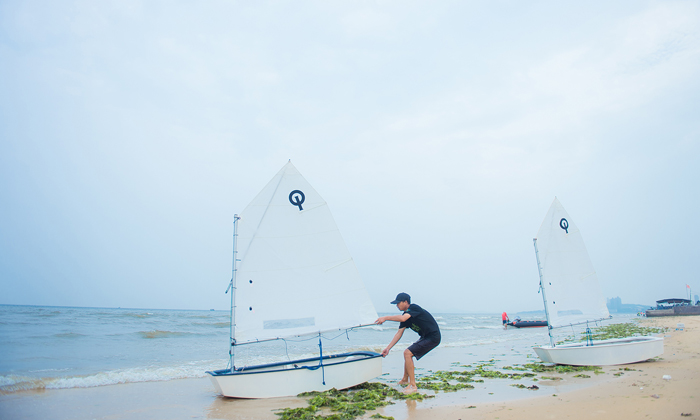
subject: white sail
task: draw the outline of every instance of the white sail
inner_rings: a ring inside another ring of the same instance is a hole
[[[377,314],[346,246],[325,201],[289,161],[243,211],[240,216],[238,235],[238,265],[235,304],[235,338],[237,343],[310,334],[348,328],[373,322],[377,318]]]
[[[549,325],[553,328],[608,318],[609,314],[597,277],[579,230],[557,199],[555,198],[538,232],[536,242],[549,319]]]

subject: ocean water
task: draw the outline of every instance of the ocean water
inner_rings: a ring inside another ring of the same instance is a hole
[[[215,311],[19,306],[0,304],[0,395],[30,390],[96,387],[124,383],[162,381],[206,376],[206,371],[228,367],[229,311]],[[531,357],[532,346],[548,344],[546,329],[502,329],[500,314],[434,314],[442,330],[442,348],[452,348],[452,353],[469,355],[471,360],[488,359],[495,351],[521,355],[519,362]],[[236,366],[251,365],[318,355],[319,337],[307,339],[293,339],[237,346],[234,362]],[[322,345],[323,354],[357,350],[381,351],[395,334],[398,323],[387,322],[382,327],[378,326],[323,334]],[[407,330],[392,352],[403,350],[417,339],[417,334]]]

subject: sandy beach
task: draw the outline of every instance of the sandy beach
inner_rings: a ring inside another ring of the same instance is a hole
[[[550,394],[521,400],[476,405],[475,409],[464,406],[448,406],[409,410],[405,418],[413,420],[430,419],[597,419],[653,419],[700,418],[700,316],[684,317],[645,318],[642,323],[648,326],[664,326],[670,329],[665,335],[664,353],[660,360],[624,366],[636,371],[626,371],[618,377],[607,375],[609,379],[597,385],[555,395]],[[685,327],[682,331],[676,329],[677,323],[683,323]],[[670,375],[670,380],[661,379],[665,375]]]
[[[556,374],[561,380],[551,381],[540,378],[538,382],[539,390],[533,391],[514,388],[512,379],[493,379],[476,385],[475,389],[448,393],[440,392],[433,398],[422,401],[400,401],[378,410],[380,414],[400,420],[443,419],[620,419],[624,418],[657,419],[681,418],[681,414],[692,414],[691,418],[700,417],[700,317],[669,317],[641,320],[647,326],[665,326],[670,329],[665,334],[665,352],[659,360],[631,365],[606,367],[601,374],[585,379],[574,377],[575,373]],[[242,400],[228,399],[217,395],[208,378],[198,378],[155,382],[135,383],[96,387],[22,392],[0,396],[0,418],[5,419],[224,419],[232,420],[253,419],[278,419],[274,410],[287,407],[306,407],[306,399],[294,397],[263,400]],[[429,366],[433,369],[444,369],[459,356],[468,359],[461,349],[444,349],[421,360],[418,366]],[[384,380],[391,384],[401,364],[400,353],[386,358]],[[686,324],[683,331],[675,329],[678,322]],[[363,418],[368,419],[374,412],[368,412]],[[665,375],[671,376],[670,380],[661,379]]]

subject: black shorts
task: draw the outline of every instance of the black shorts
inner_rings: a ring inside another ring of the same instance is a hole
[[[418,360],[430,351],[439,345],[442,338],[438,335],[437,337],[430,337],[422,338],[418,341],[409,346],[408,349],[416,358]]]

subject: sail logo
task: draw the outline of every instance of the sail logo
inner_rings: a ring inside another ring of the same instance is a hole
[[[289,195],[289,200],[291,204],[298,207],[301,212],[303,210],[302,205],[303,204],[305,200],[305,196],[303,192],[299,190],[293,190]]]
[[[559,224],[561,228],[565,230],[568,235],[568,230],[569,224],[567,220],[568,219],[562,218]]]

